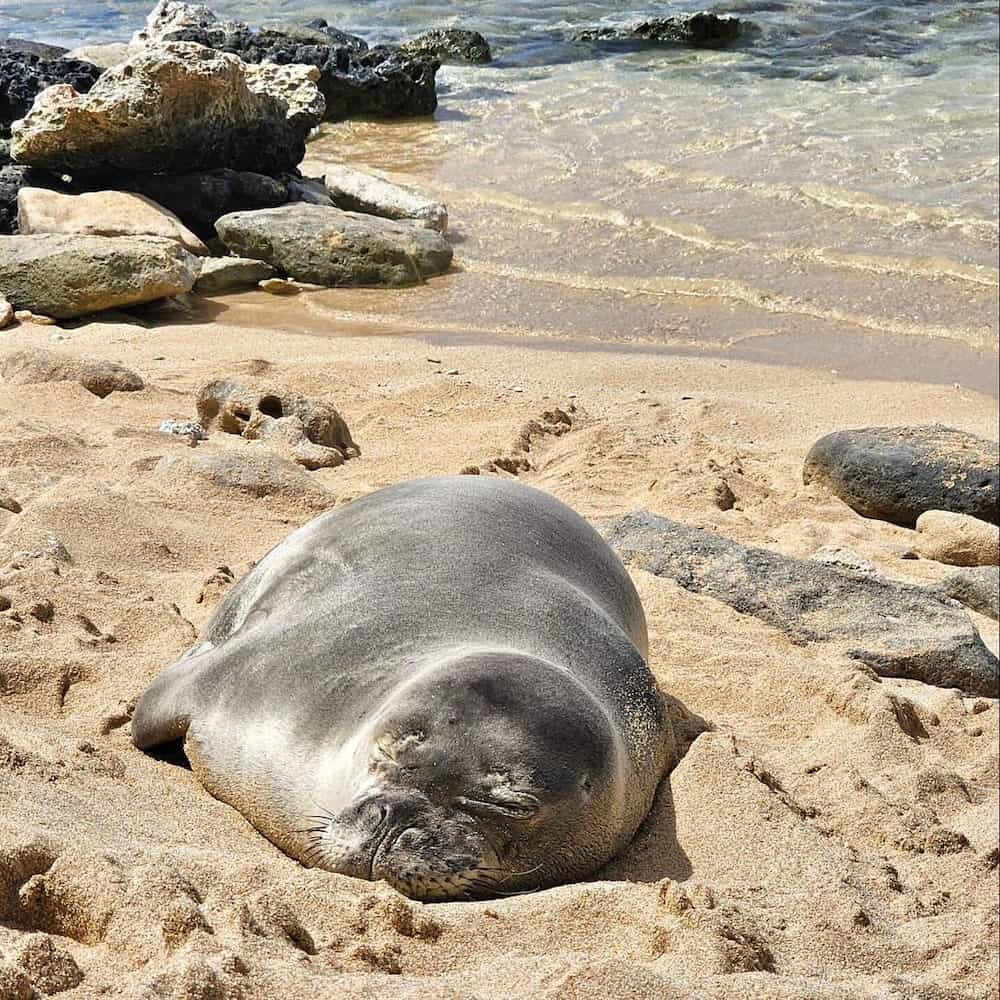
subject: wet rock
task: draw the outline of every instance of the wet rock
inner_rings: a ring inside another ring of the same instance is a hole
[[[36,97],[41,91],[54,84],[68,85],[81,94],[91,89],[103,71],[98,67],[80,60],[62,57],[50,58],[27,52],[19,52],[0,47],[0,135],[9,135],[11,123],[21,118],[29,111]]]
[[[1000,445],[955,429],[935,425],[919,427],[875,428],[839,431],[824,437],[813,446],[805,460],[803,482],[823,484],[861,515],[913,527],[920,515],[933,509],[965,514],[996,524],[1000,523]]]
[[[73,195],[24,186],[18,193],[18,225],[20,234],[59,233],[98,236],[154,236],[172,240],[194,254],[208,254],[207,248],[174,214],[142,195],[117,191],[103,191]]]
[[[408,55],[437,59],[444,63],[475,64],[484,64],[492,62],[493,56],[489,45],[483,35],[476,31],[457,28],[447,28],[428,31],[401,45],[399,49]]]
[[[977,567],[965,569],[946,578],[940,585],[940,590],[945,596],[958,601],[973,610],[995,620],[1000,619],[1000,567]]]
[[[0,241],[0,287],[15,307],[59,318],[71,318],[119,306],[147,302],[186,292],[191,289],[198,274],[198,259],[172,241],[153,238],[117,238],[98,236],[68,236],[60,233],[9,237]]]
[[[134,172],[171,173],[227,168],[275,174],[294,169],[304,156],[306,132],[298,121],[290,121],[285,100],[255,91],[239,58],[190,43],[168,43],[133,55],[127,62],[106,71],[86,96],[65,85],[50,87],[40,95],[29,113],[12,128],[12,154],[18,162],[70,173]]]
[[[203,295],[214,295],[242,288],[253,287],[259,282],[274,275],[274,269],[268,264],[262,261],[238,257],[227,257],[223,258],[208,258],[203,261],[200,274],[194,286],[194,292]]]
[[[34,384],[59,381],[77,381],[90,392],[102,398],[116,391],[127,392],[140,391],[146,386],[138,374],[123,366],[109,361],[84,359],[46,350],[33,349],[29,351],[18,351],[4,357],[0,363],[0,373],[7,382],[15,384]]]
[[[345,421],[332,405],[274,386],[249,386],[234,380],[225,379],[212,382],[202,388],[197,399],[197,411],[200,424],[207,430],[215,428],[229,434],[239,435],[248,440],[263,440],[283,451],[294,461],[310,469],[335,467],[360,454]]]
[[[403,286],[417,284],[448,269],[452,259],[452,248],[439,234],[413,225],[319,206],[297,204],[255,212],[238,212],[220,218],[216,226],[219,237],[234,254],[264,260],[295,280],[329,286]]]
[[[258,282],[258,287],[263,291],[269,294],[279,296],[292,296],[300,294],[301,288],[293,282],[281,278],[273,277]]]
[[[320,86],[327,104],[326,120],[339,120],[357,115],[382,117],[432,115],[437,107],[436,75],[440,65],[438,60],[411,56],[391,46],[379,46],[362,53],[345,54],[345,50],[339,50],[321,66]]]
[[[658,576],[670,579],[688,591],[710,597],[781,630],[797,642],[834,642],[850,657],[866,664],[883,676],[909,678],[945,687],[957,687],[969,693],[996,697],[998,692],[998,662],[985,646],[966,614],[928,589],[871,577],[849,575],[813,561],[796,559],[763,549],[754,548],[641,511],[611,522],[605,536],[623,559]]]
[[[718,15],[705,11],[649,20],[636,23],[595,27],[579,32],[575,37],[582,41],[606,41],[643,42],[651,44],[682,45],[703,48],[722,48],[733,43],[749,29],[749,25],[738,18],[726,15]]]
[[[215,223],[221,216],[238,211],[250,211],[281,206],[290,200],[288,182],[253,172],[222,169],[213,171],[171,175],[161,174],[135,175],[116,179],[116,187],[143,194],[173,212],[202,239],[215,238]]]
[[[920,515],[916,523],[918,536],[913,549],[922,558],[957,566],[992,566],[1000,563],[1000,527],[967,515],[934,510]]]
[[[432,201],[416,192],[394,184],[379,177],[350,166],[340,165],[329,169],[324,177],[325,186],[333,202],[338,208],[348,211],[370,214],[390,219],[419,221],[424,227],[444,233],[448,225],[448,214],[446,206]]]
[[[348,49],[355,52],[364,52],[368,50],[368,44],[360,37],[330,26],[325,19],[317,18],[303,24],[285,21],[269,21],[261,25],[259,36],[265,39],[274,36],[304,44],[315,44],[330,45]]]

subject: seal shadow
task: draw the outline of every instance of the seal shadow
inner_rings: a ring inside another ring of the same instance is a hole
[[[671,786],[671,776],[699,734],[715,729],[711,723],[686,708],[678,699],[663,694],[673,726],[676,747],[670,767],[658,786],[651,809],[630,843],[594,876],[593,880],[606,881],[657,882],[667,878],[676,881],[684,881],[692,875],[693,867],[677,838],[674,804]]]
[[[155,760],[190,771],[192,770],[191,764],[184,749],[184,739],[164,744],[144,750],[143,753]]]

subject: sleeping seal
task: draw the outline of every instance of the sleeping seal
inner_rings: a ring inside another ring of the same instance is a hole
[[[427,900],[478,898],[534,889],[591,875],[628,843],[647,813],[672,747],[669,721],[645,659],[648,638],[640,599],[615,553],[581,517],[544,492],[497,478],[455,476],[404,482],[322,515],[287,537],[232,589],[206,628],[201,642],[157,677],[135,706],[131,738],[142,749],[182,739],[194,772],[210,794],[233,806],[283,851],[307,865],[366,879],[384,879],[410,897]]]

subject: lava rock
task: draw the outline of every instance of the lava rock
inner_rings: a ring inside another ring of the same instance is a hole
[[[454,28],[447,28],[428,31],[401,45],[399,49],[408,55],[439,60],[443,63],[474,64],[484,64],[492,62],[493,56],[489,45],[483,35],[473,30]]]
[[[575,37],[582,41],[605,41],[642,42],[652,44],[686,45],[694,47],[717,49],[731,44],[747,31],[749,26],[739,18],[702,11],[622,25],[600,26],[579,32]]]
[[[369,214],[391,219],[416,221],[425,227],[442,233],[447,230],[448,216],[447,207],[413,191],[394,184],[370,173],[345,165],[338,165],[327,170],[324,179],[325,187],[335,206],[344,210]]]
[[[606,530],[606,538],[624,560],[655,575],[669,579],[691,592],[718,600],[739,612],[758,618],[802,643],[827,642],[884,676],[908,678],[939,686],[959,688],[972,695],[998,696],[998,660],[983,643],[967,615],[932,590],[875,577],[847,574],[818,562],[793,558],[768,550],[746,546],[706,531],[696,529],[641,511],[613,521]]]
[[[916,427],[876,428],[838,431],[823,438],[812,447],[804,463],[803,482],[825,485],[859,514],[913,528],[920,515],[933,509],[965,514],[996,524],[1000,523],[1000,445],[955,429],[938,426]]]
[[[27,114],[38,94],[53,84],[67,84],[79,93],[86,93],[91,89],[103,72],[102,68],[80,60],[62,57],[47,58],[28,52],[21,52],[0,48],[0,135],[10,135],[10,124]]]
[[[35,41],[8,36],[0,39],[0,51],[12,53],[33,55],[45,60],[52,60],[66,55],[68,50],[63,47]]]
[[[15,308],[58,318],[71,318],[115,307],[152,301],[190,291],[198,274],[198,260],[173,241],[163,239],[41,234],[0,239],[0,287]]]
[[[314,205],[295,204],[254,212],[238,212],[220,218],[216,227],[220,238],[235,255],[267,261],[281,272],[299,281],[330,286],[403,286],[417,284],[448,269],[452,259],[452,248],[438,233],[414,225]]]
[[[192,43],[167,43],[134,56],[124,63],[106,71],[86,96],[64,85],[50,87],[40,94],[30,112],[12,128],[12,155],[17,162],[72,174],[119,172],[176,173],[228,167],[271,175],[293,170],[304,156],[306,129],[289,119],[287,103],[279,98],[255,91],[240,59]]]
[[[303,24],[285,21],[270,21],[262,24],[258,34],[263,39],[276,37],[304,44],[324,45],[344,48],[356,52],[368,51],[368,43],[359,36],[348,33],[329,25],[325,19],[317,18]]]

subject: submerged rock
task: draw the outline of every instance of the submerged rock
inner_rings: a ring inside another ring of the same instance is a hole
[[[970,516],[943,511],[932,510],[923,514],[917,519],[916,528],[918,535],[914,548],[919,557],[955,566],[992,566],[1000,563],[1000,527]]]
[[[0,135],[10,135],[10,123],[23,117],[30,109],[37,95],[46,88],[55,84],[66,84],[81,94],[88,92],[103,72],[101,68],[81,60],[63,57],[49,58],[28,52],[16,51],[0,47]]]
[[[715,599],[781,630],[798,642],[834,642],[848,656],[866,664],[882,676],[908,678],[939,686],[960,688],[969,694],[998,696],[998,660],[985,646],[967,615],[928,589],[864,575],[851,575],[817,562],[789,557],[764,549],[748,547],[709,532],[692,528],[643,511],[612,521],[605,535],[624,561],[675,582],[686,590]]]
[[[198,260],[173,241],[155,238],[136,238],[43,234],[8,237],[0,241],[0,289],[15,307],[59,318],[71,318],[120,306],[146,302],[190,291],[198,274]]]
[[[419,221],[424,227],[444,233],[448,224],[448,209],[442,204],[434,202],[411,190],[394,184],[370,173],[345,165],[329,168],[324,179],[326,189],[336,206],[346,211],[365,213],[391,219]]]
[[[19,351],[4,357],[0,366],[0,373],[6,381],[15,384],[32,384],[62,381],[77,381],[88,391],[101,398],[117,391],[126,392],[141,391],[146,385],[137,373],[117,363],[101,360],[84,359],[45,350],[33,349],[29,351]]]
[[[298,464],[310,469],[335,467],[360,454],[346,423],[332,405],[274,386],[249,386],[234,380],[226,379],[209,383],[200,390],[197,400],[197,411],[200,424],[208,431],[215,427],[224,432],[239,435],[248,440],[266,440]]]
[[[260,260],[237,257],[224,257],[222,258],[207,258],[202,262],[201,271],[193,289],[195,293],[202,295],[214,295],[242,288],[252,287],[274,275],[274,269],[268,264]]]
[[[721,48],[733,43],[748,29],[747,23],[736,17],[701,11],[691,14],[682,14],[664,18],[652,19],[630,24],[601,26],[580,31],[575,37],[582,41],[631,41],[655,44],[687,45],[702,48]]]
[[[452,258],[452,248],[439,234],[414,225],[314,205],[297,204],[254,212],[238,212],[220,218],[216,227],[220,238],[234,254],[267,261],[283,273],[299,281],[330,286],[403,286],[416,284],[449,268]]]
[[[933,509],[965,514],[996,524],[1000,522],[1000,445],[956,429],[936,426],[877,428],[838,431],[823,438],[812,447],[804,463],[803,482],[825,485],[859,514],[913,528],[920,515]]]
[[[104,73],[87,95],[81,95],[68,86],[52,86],[39,95],[31,111],[12,128],[12,154],[17,162],[70,173],[142,172],[170,173],[229,168],[276,175],[293,169],[304,156],[305,130],[296,112],[292,121],[285,100],[256,92],[239,59],[192,43],[170,43],[140,53]]]
[[[444,63],[484,64],[492,62],[493,56],[489,45],[483,35],[476,31],[457,28],[447,28],[428,31],[401,45],[400,50],[409,55],[437,59]]]
[[[1000,616],[1000,566],[963,569],[946,578],[939,587],[945,596],[958,601],[974,611],[997,620]]]
[[[173,240],[195,255],[207,254],[207,248],[174,214],[142,195],[118,191],[104,191],[72,195],[24,186],[18,194],[18,224],[20,234],[58,233],[97,236],[153,236]]]

